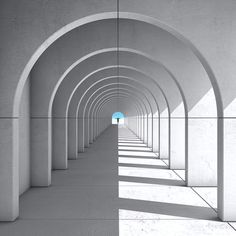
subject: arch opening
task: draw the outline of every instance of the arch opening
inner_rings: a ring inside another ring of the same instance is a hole
[[[124,122],[124,114],[122,112],[123,116],[123,117],[117,117],[115,118],[116,122],[116,125],[117,123],[122,124],[122,118]],[[50,153],[50,149],[51,143],[50,145],[50,141],[49,139],[49,143],[48,147],[49,145],[49,149],[48,153]],[[115,113],[112,115],[112,124],[113,122],[113,116]],[[42,119],[42,117],[40,117],[40,122]],[[119,118],[119,123],[117,119]],[[213,77],[213,76],[214,75],[210,76]],[[14,111],[16,110],[15,108]],[[120,112],[115,112],[118,113]],[[49,180],[48,182],[50,182]],[[16,105],[15,106],[16,108]],[[49,136],[50,138],[50,135]],[[50,177],[50,174],[49,175]]]
[[[112,119],[112,124],[121,125],[125,124],[124,123],[125,116],[124,115],[122,112],[115,112],[114,114],[113,112]]]

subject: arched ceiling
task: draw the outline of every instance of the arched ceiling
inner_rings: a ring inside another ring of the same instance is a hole
[[[190,110],[202,97],[211,87],[211,83],[202,65],[192,51],[177,38],[168,32],[158,27],[136,20],[124,19],[120,19],[119,30],[119,44],[121,48],[116,48],[117,44],[116,19],[111,19],[107,20],[102,20],[84,25],[71,31],[59,39],[45,51],[34,67],[31,74],[32,88],[34,95],[32,103],[32,116],[47,116],[53,96],[60,90],[64,90],[61,95],[67,108],[70,97],[77,85],[79,89],[78,81],[93,79],[100,73],[100,78],[105,78],[107,72],[112,76],[117,76],[117,63],[119,63],[119,72],[123,77],[138,78],[153,92],[153,82],[160,90],[155,90],[156,98],[159,104],[160,110],[164,110],[168,103],[172,111],[184,101],[187,109]],[[106,67],[113,67],[113,73],[109,72],[108,68],[105,70]],[[67,99],[65,99],[65,90],[67,90]]]

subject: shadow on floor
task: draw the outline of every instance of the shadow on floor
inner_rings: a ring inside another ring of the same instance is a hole
[[[53,171],[52,186],[48,188],[32,188],[21,197],[20,202],[20,219],[13,223],[0,223],[0,236],[71,236],[104,236],[108,235],[115,236],[124,236],[119,233],[120,227],[120,210],[134,211],[140,213],[154,214],[156,220],[163,218],[163,215],[171,217],[175,219],[178,217],[184,217],[188,219],[195,219],[217,221],[216,213],[209,207],[203,207],[181,204],[167,203],[168,199],[163,198],[163,202],[142,200],[135,199],[135,194],[131,191],[129,186],[120,185],[120,182],[130,182],[135,191],[144,184],[152,184],[159,187],[151,193],[149,187],[144,187],[143,193],[145,197],[154,194],[158,195],[158,188],[166,186],[167,191],[170,187],[184,189],[184,181],[176,179],[172,179],[173,172],[169,173],[170,178],[150,178],[131,176],[119,176],[119,167],[133,167],[146,168],[147,174],[151,171],[168,171],[167,166],[163,165],[134,164],[130,163],[119,163],[119,157],[127,157],[127,155],[118,155],[118,131],[117,126],[111,126],[84,153],[80,153],[79,159],[74,161],[69,161],[69,168],[65,171]],[[139,149],[135,152],[128,150],[130,160],[141,158],[147,162],[149,160],[157,160],[157,156],[139,156]],[[130,221],[145,220],[141,218],[137,219],[137,215],[131,218],[128,214],[125,219],[128,225]],[[131,141],[141,143],[129,133],[126,128],[122,131],[129,136]],[[130,198],[119,197],[121,188]],[[126,235],[133,235],[129,230]],[[122,139],[125,143],[128,139]],[[171,198],[175,199],[174,194]]]
[[[184,217],[198,219],[209,220],[218,221],[218,219],[216,216],[215,212],[213,212],[211,208],[186,205],[169,203],[159,202],[145,201],[141,200],[129,199],[124,199],[120,198],[119,201],[119,205],[121,209],[151,213],[157,214],[157,219],[159,214],[179,217]]]
[[[129,182],[141,183],[150,184],[162,185],[169,186],[185,186],[185,183],[181,180],[162,179],[154,178],[148,178],[136,177],[124,176],[120,176],[119,179],[120,181]]]

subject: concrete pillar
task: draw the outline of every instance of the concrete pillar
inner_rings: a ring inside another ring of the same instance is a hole
[[[153,115],[150,113],[148,116],[148,147],[153,148]]]
[[[33,117],[35,118],[31,118],[31,151],[31,185],[34,186],[49,186],[51,183],[51,169],[52,169],[51,165],[52,161],[51,144],[51,118],[43,117]]]
[[[84,152],[84,118],[82,117],[78,117],[78,152]]]
[[[235,114],[236,106],[236,98],[224,109],[224,118],[222,117],[218,120],[219,128],[218,132],[219,132],[220,137],[223,137],[223,146],[218,146],[218,174],[218,216],[224,221],[236,221],[236,189],[235,185],[236,181],[236,173],[235,169],[236,165],[236,160],[235,156],[236,150],[236,118]],[[223,124],[223,128],[221,128]]]
[[[143,142],[144,138],[144,117],[142,114],[140,118],[141,126],[141,130],[140,137]]]
[[[93,117],[93,141],[95,141],[97,136],[97,117]]]
[[[19,213],[19,184],[18,173],[19,169],[18,156],[18,134],[12,131],[17,130],[18,126],[18,118],[0,118],[0,134],[1,132],[0,141],[1,145],[0,152],[0,187],[1,191],[0,198],[0,221],[13,221],[18,217]]]
[[[68,159],[73,160],[78,158],[78,143],[77,124],[78,123],[77,119],[73,117],[69,117],[68,120],[68,152],[67,157],[68,155]]]
[[[188,155],[186,169],[186,181],[188,186],[217,186],[217,116],[215,98],[214,93],[211,88],[194,107],[189,111],[188,118]]]
[[[89,125],[89,121],[87,117],[85,117],[84,120],[84,147],[87,148],[89,147],[89,127],[88,129]]]
[[[157,153],[159,152],[160,138],[159,140],[160,136],[160,130],[159,125],[160,121],[159,117],[154,116],[153,119],[153,152]]]
[[[185,115],[183,103],[181,103],[171,114],[171,122],[170,120],[171,125],[170,146],[171,153],[170,156],[170,169],[185,169],[186,155],[186,145],[188,145],[185,139],[185,133],[186,129],[185,124],[186,126],[185,118],[186,120]]]
[[[162,113],[161,111],[160,120],[160,158],[163,159],[168,159],[169,157],[169,123],[169,118],[168,109],[166,108]]]
[[[144,135],[143,140],[146,145],[148,141],[148,116],[146,113],[143,117],[144,121]]]
[[[93,141],[93,117],[89,117],[89,121],[90,125],[89,128],[90,126],[90,132],[89,141],[92,145]]]
[[[68,124],[67,118],[63,117],[59,118],[58,116],[57,118],[53,118],[52,127],[53,125],[52,142],[52,146],[53,144],[52,151],[52,168],[55,169],[67,169],[68,163],[68,158],[67,156],[68,152],[68,148],[67,143],[68,145],[67,134],[68,133],[67,126],[67,122]]]

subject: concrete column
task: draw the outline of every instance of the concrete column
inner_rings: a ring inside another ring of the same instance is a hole
[[[188,186],[217,186],[217,114],[216,110],[215,97],[212,89],[210,89],[194,107],[189,111],[188,116],[188,155],[186,169],[186,181]]]
[[[95,141],[97,136],[97,117],[93,117],[93,141]]]
[[[89,127],[88,129],[89,123],[89,122],[88,118],[84,118],[84,147],[87,148],[89,147],[89,132],[88,134],[89,131]]]
[[[139,118],[140,117],[136,116],[136,136],[138,136],[139,128]]]
[[[67,169],[68,163],[67,159],[68,160],[67,156],[68,148],[67,143],[68,145],[67,134],[68,133],[67,126],[67,122],[68,124],[67,118],[61,117],[63,118],[53,118],[53,122],[52,123],[53,127],[52,140],[53,147],[52,150],[52,168],[55,169]]]
[[[68,159],[73,160],[78,158],[78,144],[77,124],[77,119],[72,117],[69,117],[68,120],[68,155],[67,153]]]
[[[51,118],[44,117],[40,117],[40,118],[35,117],[31,119],[31,174],[31,185],[34,186],[49,186],[51,183],[51,169],[52,169],[51,165],[52,161],[51,140]]]
[[[93,141],[93,117],[90,117],[89,120],[90,126],[90,130],[89,128],[90,132],[89,141],[92,145]]]
[[[148,116],[148,147],[152,148],[153,146],[153,115],[150,113]]]
[[[235,156],[236,150],[236,118],[235,114],[236,106],[236,100],[234,99],[226,108],[224,111],[224,118],[222,117],[218,120],[219,128],[218,132],[219,132],[220,137],[223,137],[223,147],[218,145],[218,169],[217,167],[218,173],[218,216],[224,221],[236,221],[236,184],[235,186],[236,180],[236,170],[235,172],[236,160]],[[221,128],[223,124],[223,128]]]
[[[148,117],[146,113],[143,118],[144,118],[144,135],[143,140],[146,145],[148,141]]]
[[[18,177],[19,173],[18,174],[19,169],[18,156],[18,134],[12,131],[18,129],[18,118],[0,118],[0,141],[1,145],[0,152],[0,187],[1,191],[0,198],[0,221],[13,221],[18,217],[19,213],[19,181]]]
[[[153,117],[153,152],[157,153],[159,152],[160,138],[159,140],[160,135],[159,122],[160,124],[159,120],[160,121],[159,117]]]
[[[168,159],[169,157],[169,123],[169,116],[167,108],[161,113],[160,118],[160,158],[163,159]]]
[[[99,117],[96,117],[95,128],[95,140],[99,135]]]
[[[141,115],[140,120],[141,128],[140,133],[140,137],[143,142],[144,138],[144,119],[143,115]]]
[[[84,152],[84,118],[80,117],[78,117],[78,152]]]
[[[170,160],[170,169],[185,169],[186,155],[186,145],[188,145],[185,139],[185,133],[186,129],[185,125],[186,125],[185,119],[185,115],[183,103],[181,103],[171,114],[171,122],[170,120],[171,125],[170,146],[171,151]]]

